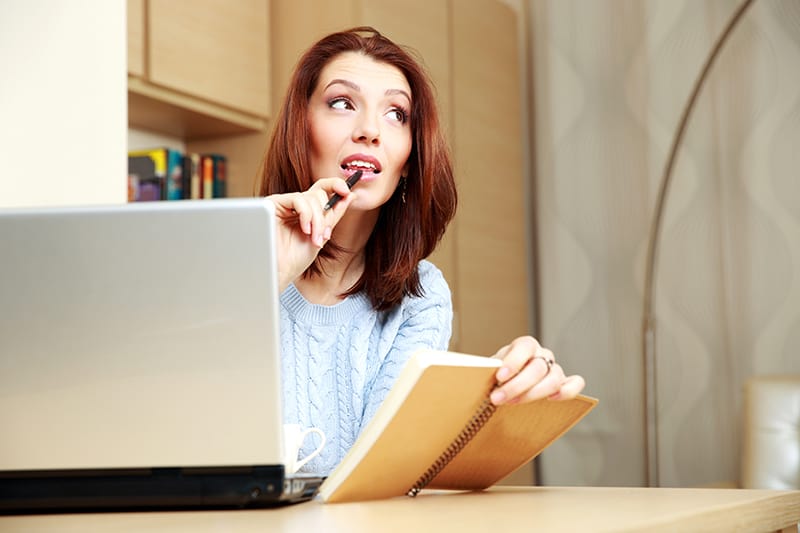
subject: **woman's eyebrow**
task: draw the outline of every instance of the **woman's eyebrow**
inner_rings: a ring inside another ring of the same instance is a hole
[[[404,90],[400,89],[389,89],[385,91],[386,96],[397,95],[402,95],[406,97],[410,104],[412,101],[410,94]]]
[[[358,85],[351,81],[343,79],[334,79],[325,86],[325,90],[326,89],[333,85],[338,84],[342,84],[360,92],[360,88]]]
[[[341,84],[346,86],[360,93],[361,89],[359,85],[351,81],[343,79],[333,79],[326,85],[324,89],[326,89],[336,84]],[[402,95],[406,97],[410,104],[412,101],[411,96],[407,91],[400,89],[387,89],[384,94],[388,96],[397,95]]]

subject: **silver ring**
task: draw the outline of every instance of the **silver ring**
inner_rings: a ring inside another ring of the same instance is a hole
[[[547,371],[545,375],[545,376],[549,374],[553,365],[555,364],[555,361],[542,356],[534,356],[533,359],[540,359],[542,360],[546,363],[547,367]]]

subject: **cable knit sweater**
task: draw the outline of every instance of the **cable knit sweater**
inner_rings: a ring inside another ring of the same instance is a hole
[[[409,356],[419,348],[447,349],[451,333],[452,306],[449,288],[440,271],[431,262],[421,261],[418,268],[424,294],[420,297],[405,297],[399,305],[389,311],[378,312],[373,309],[367,296],[362,293],[355,294],[332,306],[310,304],[292,284],[281,295],[281,325],[283,397],[284,422],[317,427],[325,432],[327,442],[321,454],[304,466],[303,471],[328,475],[344,456],[385,397]],[[315,449],[315,436],[309,436],[304,444],[302,456]]]

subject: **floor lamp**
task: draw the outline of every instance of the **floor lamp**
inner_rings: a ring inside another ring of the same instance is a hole
[[[645,469],[647,486],[659,487],[657,393],[655,307],[655,273],[661,224],[677,152],[680,147],[688,122],[700,92],[714,63],[731,33],[754,0],[744,0],[734,12],[707,57],[702,70],[694,84],[689,98],[684,107],[662,175],[654,212],[650,227],[645,272],[643,321],[642,325],[642,351],[644,374],[644,396],[645,400],[644,421],[646,452],[645,450]]]

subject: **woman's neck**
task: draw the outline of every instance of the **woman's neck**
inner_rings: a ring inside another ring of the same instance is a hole
[[[343,294],[353,286],[360,278],[364,271],[365,259],[365,248],[368,240],[377,222],[378,210],[368,212],[356,211],[346,213],[336,226],[332,234],[332,240],[343,250],[331,259],[324,259],[323,270],[320,274],[300,278],[295,281],[295,286],[305,299],[312,303],[322,305],[334,305],[344,299]]]

